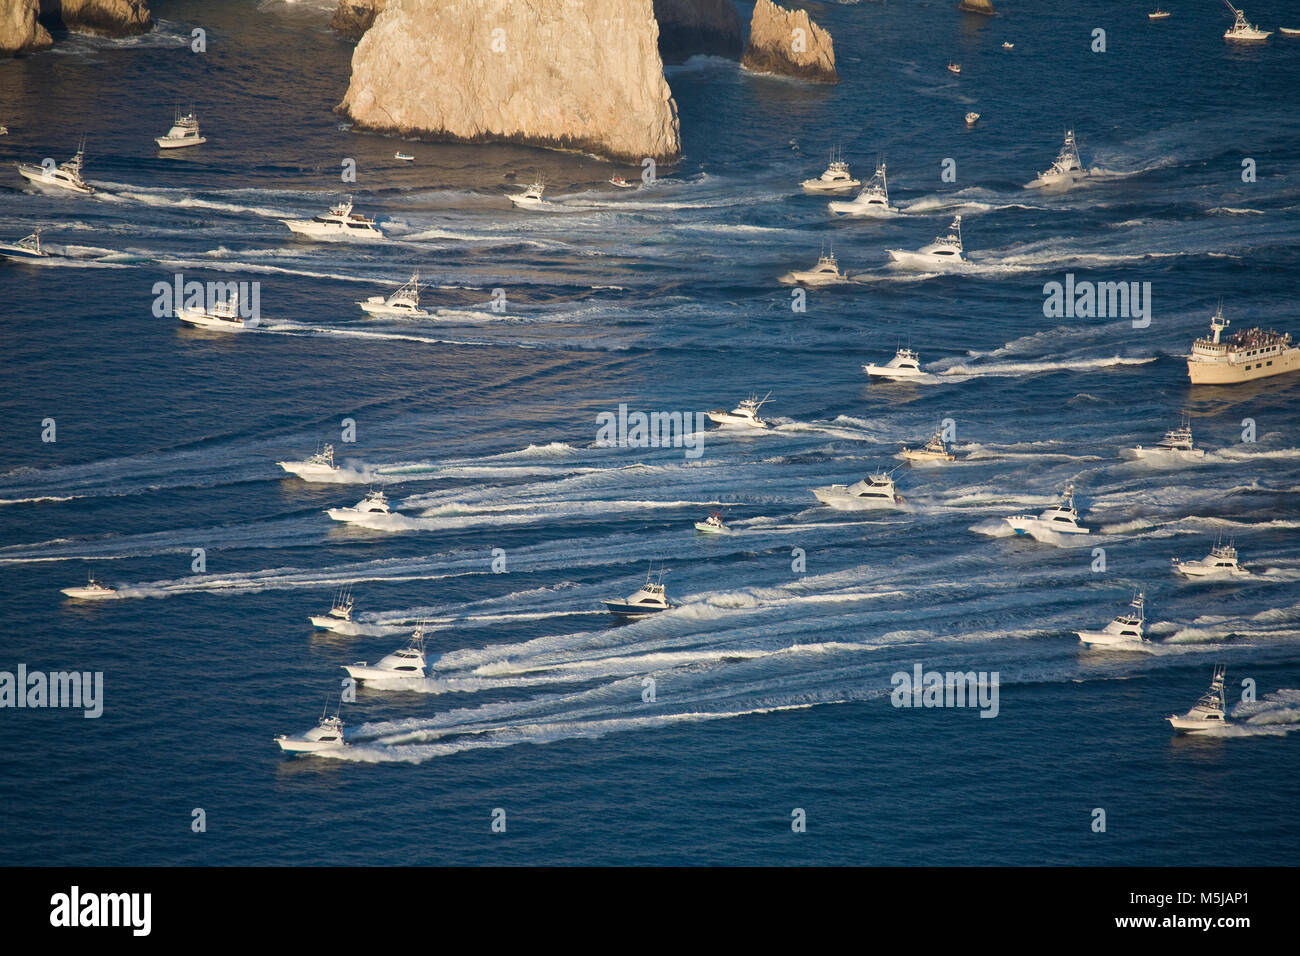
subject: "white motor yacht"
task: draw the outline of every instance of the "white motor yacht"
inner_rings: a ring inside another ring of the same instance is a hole
[[[332,206],[328,213],[308,220],[281,220],[293,233],[315,239],[326,239],[371,240],[384,238],[381,230],[377,228],[375,221],[353,212],[352,196],[348,196],[343,201]]]
[[[351,629],[353,622],[354,601],[349,588],[340,588],[327,614],[321,615],[310,615],[309,619],[313,626],[320,629],[335,631],[346,631]]]
[[[800,185],[804,191],[816,193],[841,193],[860,187],[862,182],[852,177],[849,166],[843,159],[842,150],[832,149],[828,166],[818,178],[802,181]]]
[[[348,745],[344,738],[344,725],[337,713],[332,716],[323,713],[317,725],[301,735],[291,736],[281,734],[274,738],[283,751],[293,753],[315,753],[340,750]]]
[[[181,305],[177,307],[175,313],[178,320],[197,327],[235,332],[242,331],[248,327],[248,321],[239,313],[239,301],[236,293],[230,299],[215,302],[208,306],[204,305],[195,307]]]
[[[947,70],[954,75],[960,75],[961,71],[961,67],[959,63],[953,62],[949,62],[947,65]]]
[[[61,593],[71,598],[81,600],[97,600],[107,598],[117,594],[116,589],[105,585],[90,575],[86,585],[61,589]]]
[[[967,261],[963,257],[964,250],[961,233],[961,215],[954,218],[948,235],[938,237],[930,244],[916,251],[896,250],[887,250],[893,262],[901,266],[926,270],[937,268],[941,269],[956,264],[963,264]]]
[[[636,592],[623,601],[605,601],[606,608],[614,615],[625,618],[639,618],[667,610],[674,606],[666,599],[665,587],[662,582],[665,570],[648,572],[645,584]]]
[[[1025,188],[1038,188],[1068,186],[1088,176],[1088,172],[1082,167],[1073,130],[1067,130],[1062,148],[1050,167],[1031,182],[1025,184]]]
[[[521,192],[507,195],[511,202],[518,208],[536,208],[549,205],[542,199],[545,187],[539,178]]]
[[[12,243],[0,243],[0,257],[18,261],[24,261],[37,260],[50,257],[50,253],[43,249],[41,243],[41,229],[38,227],[29,235]]]
[[[281,461],[277,463],[283,470],[307,481],[318,480],[330,480],[342,470],[334,462],[334,445],[326,444],[322,450],[302,461]]]
[[[977,123],[980,118],[980,113],[971,111],[965,114],[965,123],[967,127],[972,127]]]
[[[709,534],[716,534],[725,533],[729,531],[728,525],[726,525],[720,512],[712,512],[705,520],[695,522],[694,527],[699,532]]]
[[[420,291],[419,273],[415,272],[410,280],[388,296],[372,296],[362,302],[357,303],[363,311],[375,315],[385,315],[411,317],[427,317],[431,314],[426,310],[420,308]]]
[[[1091,530],[1078,524],[1078,513],[1075,507],[1072,486],[1067,486],[1062,495],[1062,502],[1047,509],[1037,516],[1021,514],[1003,519],[1019,534],[1028,534],[1034,531],[1050,531],[1060,534],[1088,534]]]
[[[181,148],[198,145],[207,142],[206,138],[200,134],[199,125],[196,117],[192,111],[183,115],[177,110],[173,125],[165,135],[154,140],[160,148],[167,149]]]
[[[1218,727],[1230,726],[1226,713],[1225,688],[1226,664],[1215,664],[1212,679],[1208,690],[1189,711],[1182,715],[1171,715],[1166,718],[1179,734],[1212,731]]]
[[[1159,8],[1147,15],[1149,21],[1156,21],[1165,19],[1171,16],[1169,12]]]
[[[1248,22],[1243,10],[1234,7],[1228,0],[1223,0],[1234,15],[1234,22],[1223,35],[1225,40],[1231,42],[1264,42],[1271,35],[1271,31],[1262,31],[1259,27]]]
[[[1171,559],[1174,572],[1188,577],[1199,578],[1240,577],[1249,576],[1250,572],[1238,565],[1238,553],[1233,544],[1216,543],[1208,555],[1200,559],[1181,560],[1177,558]]]
[[[852,201],[833,201],[827,204],[830,212],[835,215],[878,217],[896,215],[899,210],[889,205],[886,174],[886,163],[882,161],[876,168],[875,174]]]
[[[84,195],[94,195],[94,188],[85,183],[81,175],[84,164],[85,144],[84,137],[77,151],[72,158],[56,166],[48,165],[20,163],[16,165],[18,173],[37,186],[58,188]]]
[[[612,185],[624,189],[636,188],[637,183],[630,182],[622,177],[618,176],[613,176],[607,181]]]
[[[798,284],[812,286],[822,286],[846,283],[850,281],[848,275],[840,270],[834,252],[822,252],[814,268],[807,270],[794,270],[782,279],[789,284]]]
[[[940,461],[950,462],[955,460],[955,456],[951,452],[948,445],[943,438],[942,431],[937,431],[923,447],[914,449],[904,446],[901,452],[902,457],[906,460],[919,462]]]
[[[361,521],[370,516],[377,515],[388,515],[392,513],[387,496],[382,490],[370,490],[365,497],[354,506],[347,508],[330,508],[325,511],[332,520],[344,522]]]
[[[1189,420],[1184,418],[1181,425],[1166,432],[1164,437],[1155,446],[1147,447],[1140,445],[1125,451],[1127,457],[1138,458],[1166,458],[1187,459],[1204,457],[1205,453],[1204,449],[1195,447]]]
[[[758,413],[762,405],[769,400],[771,391],[760,401],[755,394],[749,398],[741,401],[738,406],[729,412],[719,409],[709,410],[708,415],[710,420],[717,424],[724,425],[743,425],[751,427],[765,429],[769,427],[768,423],[759,417]]]
[[[904,500],[902,496],[896,493],[894,481],[889,473],[873,473],[851,485],[836,484],[812,489],[813,494],[824,504],[839,510],[862,510],[886,508],[896,508],[902,504]]]
[[[1128,609],[1119,614],[1101,631],[1080,631],[1076,632],[1081,643],[1088,646],[1121,647],[1130,647],[1139,648],[1144,644],[1148,643],[1144,635],[1144,592],[1135,592]]]
[[[897,380],[924,380],[932,378],[931,373],[923,372],[920,366],[918,353],[912,349],[899,347],[893,358],[884,366],[869,363],[861,367],[869,376]]]
[[[353,679],[360,682],[383,683],[399,683],[426,678],[427,664],[424,645],[424,629],[422,625],[416,627],[407,645],[387,655],[374,665],[361,661],[342,666]]]

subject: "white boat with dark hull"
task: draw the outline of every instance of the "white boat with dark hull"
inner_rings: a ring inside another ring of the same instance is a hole
[[[424,679],[427,675],[423,625],[415,629],[408,644],[387,655],[374,665],[361,661],[342,666],[354,680],[364,683],[398,684]]]
[[[105,585],[90,575],[86,585],[61,589],[61,593],[71,598],[79,600],[98,600],[112,597],[117,593],[116,589]]]
[[[326,444],[322,450],[301,461],[281,461],[277,463],[283,470],[307,481],[315,481],[320,480],[331,481],[342,469],[334,463],[334,445]]]
[[[854,217],[884,217],[897,215],[899,210],[895,207],[890,206],[887,186],[886,163],[882,161],[877,167],[872,179],[867,182],[855,198],[849,201],[833,201],[827,204],[831,214]]]
[[[1189,378],[1192,384],[1219,385],[1235,384],[1300,370],[1300,347],[1293,345],[1291,334],[1253,328],[1236,333],[1225,341],[1221,341],[1221,333],[1231,322],[1222,316],[1222,304],[1211,320],[1211,336],[1194,340],[1187,362]]]
[[[910,462],[933,462],[937,461],[950,462],[955,460],[955,456],[951,452],[948,445],[944,440],[942,430],[936,432],[922,448],[913,448],[903,447],[900,454],[906,460]]]
[[[525,188],[522,192],[507,195],[516,208],[533,209],[549,205],[542,197],[546,187],[539,179]]]
[[[894,509],[902,505],[905,500],[896,491],[894,482],[890,473],[873,473],[851,485],[836,484],[812,489],[813,493],[819,501],[828,506],[840,510]]]
[[[623,601],[605,601],[606,608],[615,616],[634,619],[647,616],[671,609],[673,605],[667,600],[665,588],[662,582],[665,570],[648,572],[646,582],[639,590]]]
[[[912,349],[899,347],[896,354],[887,364],[882,366],[871,363],[861,366],[868,376],[901,381],[924,381],[934,378],[931,374],[921,370],[918,353]]]
[[[852,177],[849,166],[843,159],[842,151],[832,149],[827,169],[818,178],[802,181],[800,185],[804,191],[814,193],[842,193],[857,188],[862,185],[860,181]]]
[[[694,527],[698,532],[706,534],[719,534],[726,533],[730,530],[724,521],[721,512],[712,512],[705,520],[695,522]]]
[[[1205,453],[1204,449],[1195,447],[1189,420],[1185,417],[1181,425],[1166,432],[1164,437],[1154,446],[1146,447],[1139,445],[1125,451],[1125,456],[1137,459],[1191,459],[1204,457]]]
[[[388,498],[382,490],[370,490],[364,498],[355,505],[349,508],[330,508],[325,511],[332,520],[343,522],[353,522],[362,521],[377,515],[388,515],[392,514]]]
[[[737,407],[729,412],[721,409],[710,410],[707,414],[711,421],[720,425],[742,425],[762,429],[770,428],[769,424],[758,415],[761,406],[770,399],[771,391],[760,400],[756,394],[740,402]]]
[[[1144,592],[1135,592],[1128,609],[1119,614],[1101,631],[1080,631],[1076,632],[1081,643],[1088,646],[1140,649],[1145,644],[1150,643],[1145,639]]]
[[[420,281],[419,272],[412,274],[411,279],[388,296],[371,296],[367,300],[357,303],[361,309],[369,314],[405,317],[427,317],[431,314],[426,310],[420,308]]]
[[[337,712],[333,717],[323,713],[317,725],[309,731],[297,736],[278,735],[274,738],[283,752],[293,753],[317,753],[340,750],[350,745],[344,740],[344,725]]]
[[[78,149],[72,158],[56,166],[52,165],[17,163],[16,167],[21,176],[38,186],[56,188],[84,195],[94,195],[95,189],[82,180],[85,152],[84,137]]]
[[[196,117],[192,111],[183,115],[178,110],[172,126],[164,136],[156,138],[155,141],[160,149],[170,149],[181,148],[199,145],[204,143],[208,140],[200,134],[199,125]]]
[[[176,308],[175,313],[179,321],[198,327],[223,331],[237,332],[245,330],[248,326],[248,320],[240,314],[238,295],[234,294],[230,299],[196,307],[182,305]]]
[[[814,268],[806,270],[793,270],[781,280],[788,284],[796,284],[810,286],[821,286],[843,284],[851,281],[846,273],[840,271],[834,252],[822,252]]]
[[[1166,718],[1179,734],[1200,733],[1231,725],[1226,715],[1225,683],[1226,664],[1215,664],[1212,679],[1208,690],[1189,711],[1182,715],[1171,715]]]
[[[353,630],[355,626],[353,620],[354,601],[349,588],[341,588],[332,602],[330,610],[325,615],[310,615],[309,620],[315,628],[337,632],[346,633]]]
[[[1234,13],[1234,22],[1226,31],[1223,36],[1226,41],[1251,43],[1264,42],[1271,35],[1271,31],[1262,31],[1259,27],[1248,22],[1243,10],[1233,6],[1228,0],[1224,0],[1225,4]]]
[[[28,261],[45,259],[50,257],[50,253],[43,248],[41,242],[41,228],[36,228],[33,233],[13,243],[0,243],[0,258],[5,258],[17,261]]]
[[[1238,553],[1233,544],[1216,543],[1208,555],[1200,559],[1181,560],[1177,558],[1172,559],[1173,572],[1192,578],[1224,578],[1249,576],[1250,572],[1240,566],[1238,562]]]
[[[352,196],[348,196],[343,201],[332,206],[328,213],[305,220],[281,220],[293,233],[314,239],[379,240],[384,238],[382,231],[377,227],[375,221],[353,212]]]
[[[1090,534],[1090,529],[1078,525],[1079,516],[1074,503],[1072,485],[1063,490],[1061,503],[1050,507],[1037,516],[1023,514],[1005,518],[1006,523],[1019,534],[1030,534],[1037,531],[1050,531],[1060,534]]]
[[[1023,188],[1048,188],[1069,186],[1088,176],[1087,170],[1082,166],[1073,129],[1066,131],[1063,146],[1050,167],[1029,183]]]
[[[916,251],[898,250],[888,250],[892,262],[904,267],[926,270],[944,268],[963,264],[967,261],[963,257],[964,250],[961,233],[961,215],[954,218],[948,235],[938,237],[930,244]]]

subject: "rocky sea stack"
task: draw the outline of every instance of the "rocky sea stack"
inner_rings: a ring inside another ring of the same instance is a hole
[[[144,0],[41,0],[40,5],[42,19],[55,24],[60,23],[70,31],[92,33],[106,36],[121,37],[145,33],[152,29],[153,23],[148,5]]]
[[[49,33],[38,21],[39,7],[38,0],[5,0],[0,5],[0,55],[9,55],[41,49],[51,46],[53,41]]]
[[[385,8],[387,0],[339,0],[338,6],[330,22],[330,27],[343,35],[353,39],[358,39],[370,28],[379,12]]]
[[[639,162],[644,156],[667,162],[680,157],[680,132],[676,106],[664,77],[652,0],[529,0],[389,0],[354,50],[350,85],[339,108],[359,126],[464,142],[502,141],[589,151],[609,158]]]
[[[787,10],[768,0],[757,0],[752,17],[749,38],[741,64],[743,68],[756,72],[777,74],[822,83],[838,83],[832,39],[828,32],[815,24],[804,10]]]

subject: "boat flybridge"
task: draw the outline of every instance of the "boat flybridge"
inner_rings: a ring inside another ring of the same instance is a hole
[[[1100,631],[1076,631],[1081,643],[1087,646],[1116,647],[1140,647],[1148,642],[1144,635],[1145,618],[1144,613],[1144,592],[1135,591],[1128,608],[1120,613]]]
[[[1017,534],[1029,534],[1035,531],[1047,530],[1060,534],[1088,534],[1091,530],[1078,524],[1078,513],[1075,507],[1072,484],[1063,491],[1061,503],[1050,507],[1037,516],[1023,514],[1009,517],[1004,519]]]
[[[117,593],[115,589],[105,585],[92,576],[89,577],[86,585],[61,589],[61,593],[71,598],[81,600],[95,600],[107,598]]]
[[[31,234],[13,243],[0,243],[0,258],[6,258],[18,261],[36,260],[50,257],[50,253],[44,250],[41,245],[41,230],[38,226]]]
[[[301,461],[281,461],[276,463],[287,472],[308,481],[321,480],[329,481],[342,470],[334,462],[334,445],[326,443],[322,450]]]
[[[370,296],[365,301],[357,303],[363,311],[373,315],[386,315],[416,317],[427,317],[431,314],[420,307],[419,291],[421,287],[419,273],[415,271],[409,281],[387,296]]]
[[[215,301],[210,305],[187,306],[183,305],[177,307],[175,313],[178,320],[197,327],[235,332],[243,330],[248,327],[247,320],[240,314],[238,293],[236,292],[228,299]]]
[[[336,751],[350,745],[344,740],[344,725],[337,710],[334,715],[328,715],[328,702],[316,726],[300,735],[292,736],[281,734],[274,738],[283,752],[294,753],[318,753],[328,751]]]
[[[670,609],[674,606],[667,600],[663,579],[666,569],[661,568],[657,571],[649,570],[645,584],[636,592],[623,601],[607,601],[603,602],[611,613],[619,617],[636,619]]]
[[[889,205],[886,174],[886,164],[883,160],[877,165],[875,173],[852,201],[833,201],[827,204],[831,214],[849,216],[870,216],[875,217],[896,215],[899,210]]]
[[[1182,715],[1171,715],[1166,718],[1178,733],[1194,733],[1211,731],[1219,727],[1230,726],[1226,713],[1225,684],[1226,664],[1215,664],[1212,679],[1208,690],[1189,711]]]
[[[737,407],[728,412],[721,409],[710,410],[707,415],[715,423],[721,425],[745,425],[751,427],[763,429],[770,427],[768,422],[760,418],[758,414],[760,409],[770,398],[771,391],[760,400],[755,393],[739,403]]]
[[[1047,188],[1061,186],[1069,186],[1079,180],[1087,177],[1088,173],[1082,166],[1073,129],[1066,131],[1062,147],[1050,168],[1040,174],[1037,178],[1026,184],[1024,188]]]
[[[328,213],[305,220],[281,220],[293,233],[316,239],[384,239],[383,233],[376,225],[374,220],[353,212],[352,196],[348,197],[331,207]]]
[[[84,182],[81,175],[84,164],[85,142],[84,136],[75,155],[68,160],[54,167],[51,160],[44,164],[34,164],[20,163],[16,164],[18,171],[23,177],[37,185],[60,188],[83,195],[94,195],[95,189]]]
[[[201,135],[197,119],[192,110],[188,113],[182,115],[178,108],[172,127],[164,136],[154,139],[160,148],[165,149],[180,148],[199,145],[206,142],[206,137]]]
[[[378,663],[371,665],[364,661],[342,666],[353,679],[360,682],[383,683],[397,683],[424,679],[426,675],[427,662],[425,653],[423,624],[418,624],[407,645],[383,657]]]
[[[695,522],[694,527],[699,532],[707,534],[716,534],[725,533],[730,530],[724,521],[722,513],[714,511],[705,520]]]
[[[870,376],[904,381],[929,379],[931,374],[921,370],[918,352],[909,348],[898,347],[895,355],[887,364],[882,366],[871,363],[862,366],[863,370]]]
[[[941,268],[955,264],[963,264],[967,261],[963,257],[964,249],[961,234],[961,215],[956,215],[950,227],[949,235],[938,237],[930,244],[916,251],[896,250],[887,250],[893,262],[901,266],[925,269]]]
[[[846,192],[862,185],[860,181],[852,177],[848,163],[844,161],[842,149],[831,149],[828,167],[818,178],[802,181],[800,185],[804,191],[815,193],[833,193]]]
[[[1172,558],[1172,567],[1175,572],[1188,577],[1246,577],[1251,573],[1238,564],[1238,553],[1233,543],[1224,544],[1217,541],[1208,555],[1200,559],[1181,560],[1177,558]]]
[[[1273,31],[1262,31],[1259,27],[1248,22],[1243,10],[1234,7],[1228,0],[1224,0],[1225,4],[1234,13],[1234,22],[1223,35],[1225,40],[1232,42],[1265,42]]]
[[[833,251],[827,252],[823,250],[815,266],[808,270],[792,270],[785,281],[797,284],[812,286],[819,286],[841,284],[851,281],[846,273],[841,271]]]
[[[348,631],[352,629],[353,621],[354,600],[350,588],[345,586],[340,588],[332,602],[330,610],[325,615],[310,615],[309,619],[313,626],[320,629],[335,631]]]
[[[542,198],[546,187],[539,178],[521,192],[507,195],[511,202],[518,208],[535,208],[548,205]]]
[[[944,440],[942,430],[937,430],[923,447],[914,449],[904,446],[901,452],[902,457],[908,461],[944,461],[949,462],[955,460],[955,456],[951,453],[949,446]]]
[[[888,508],[898,508],[905,500],[896,491],[892,473],[879,472],[874,473],[851,485],[836,484],[812,489],[813,493],[822,503],[838,510],[862,510]]]
[[[392,513],[388,498],[382,490],[372,490],[368,491],[364,498],[355,505],[349,508],[326,508],[326,512],[332,520],[344,522],[362,521],[373,515],[388,515]]]
[[[1182,459],[1199,458],[1205,456],[1205,450],[1195,447],[1189,420],[1185,415],[1179,427],[1168,430],[1163,437],[1156,445],[1149,447],[1137,445],[1129,453],[1133,458],[1177,458]]]

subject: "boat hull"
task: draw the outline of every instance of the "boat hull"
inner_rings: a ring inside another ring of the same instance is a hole
[[[314,628],[335,632],[346,633],[354,629],[356,625],[352,622],[326,614],[327,615],[310,615],[309,619]]]
[[[789,274],[788,281],[806,286],[832,286],[851,282],[846,275],[829,275],[825,273],[794,271]]]
[[[289,737],[282,735],[275,738],[282,751],[292,753],[318,753],[342,750],[349,745],[342,741],[330,741],[326,742]]]
[[[1205,449],[1184,450],[1137,446],[1133,448],[1121,450],[1123,457],[1132,460],[1166,460],[1173,461],[1198,459],[1205,457]]]
[[[604,603],[608,611],[616,616],[628,618],[637,618],[651,616],[671,609],[671,607],[650,607],[639,605],[633,605],[618,601],[605,601]]]
[[[694,527],[698,532],[706,534],[720,534],[725,533],[728,529],[719,527],[703,522],[695,522]]]
[[[368,314],[398,317],[425,318],[430,316],[429,312],[422,309],[412,309],[392,307],[381,301],[380,303],[362,302],[357,303],[360,308]]]
[[[899,211],[896,207],[875,203],[860,203],[853,201],[847,202],[831,202],[827,204],[831,213],[838,216],[868,218],[888,218],[898,215]]]
[[[916,370],[892,368],[885,366],[878,366],[870,364],[863,366],[863,370],[871,377],[883,378],[898,381],[925,381],[933,378],[931,374]]]
[[[1188,359],[1188,375],[1192,384],[1216,385],[1235,384],[1300,371],[1300,348],[1289,348],[1271,360],[1273,364],[1254,363],[1204,362]]]
[[[926,253],[902,250],[888,250],[892,263],[905,268],[921,269],[928,271],[937,270],[941,271],[956,266],[960,267],[966,265],[966,260],[960,256],[937,256]]]
[[[1004,519],[1009,526],[1018,534],[1029,534],[1033,531],[1049,531],[1059,534],[1091,534],[1091,529],[1067,525],[1057,525],[1051,522],[1044,521],[1036,517],[1020,516],[1015,516]]]
[[[766,422],[759,422],[752,419],[735,416],[725,412],[714,410],[707,413],[710,420],[719,425],[735,425],[744,426],[758,430],[763,430],[769,427]]]
[[[1181,734],[1190,734],[1210,732],[1222,727],[1231,725],[1226,719],[1207,720],[1174,715],[1166,718],[1177,732]]]
[[[71,598],[79,600],[100,600],[113,597],[116,593],[113,589],[94,589],[82,587],[69,588],[61,589],[61,593]]]
[[[811,491],[821,503],[837,510],[855,511],[874,510],[886,510],[899,508],[899,504],[894,498],[874,497],[862,497],[849,494],[845,488],[838,488],[834,486],[826,488],[816,488]]]
[[[1134,650],[1142,650],[1147,643],[1145,640],[1115,635],[1102,631],[1077,631],[1076,633],[1081,643],[1087,646],[1092,646]]]
[[[373,227],[357,229],[318,223],[312,220],[281,220],[294,234],[317,240],[374,241],[382,240],[384,237],[381,231]]]
[[[908,461],[925,462],[950,462],[955,460],[955,456],[947,453],[928,452],[921,450],[904,449],[901,454],[904,459]]]
[[[47,174],[44,166],[35,166],[28,164],[16,164],[18,172],[25,178],[37,186],[55,188],[65,191],[83,195],[93,195],[95,190],[86,184],[78,185]]]
[[[14,246],[0,245],[0,258],[8,259],[21,262],[25,261],[42,260],[50,257],[48,253],[39,253],[32,250],[20,248]]]
[[[861,181],[854,179],[841,181],[827,182],[820,180],[809,180],[801,182],[800,186],[806,192],[816,194],[833,194],[847,192],[861,187]]]
[[[368,665],[362,662],[349,665],[343,665],[343,669],[355,680],[365,683],[373,683],[396,684],[411,683],[424,680],[426,675],[423,671],[400,672]]]
[[[246,328],[246,321],[242,319],[227,319],[214,317],[207,314],[200,309],[191,309],[183,307],[176,311],[176,316],[179,321],[196,327],[231,332],[243,332]]]
[[[194,138],[176,138],[170,139],[166,137],[159,137],[154,140],[160,149],[174,149],[200,145],[207,142],[207,138],[201,136]]]
[[[1189,578],[1209,579],[1222,579],[1246,577],[1251,573],[1239,567],[1234,569],[1208,568],[1193,562],[1186,563],[1176,563],[1172,566],[1175,572]]]
[[[284,461],[276,463],[285,471],[307,481],[332,481],[340,470],[337,466],[332,468],[325,465],[302,462],[293,462]]]

